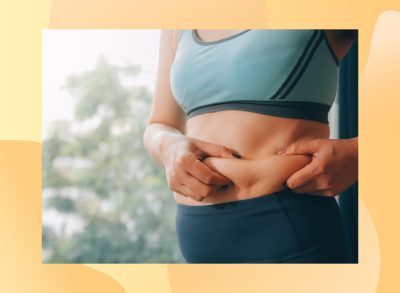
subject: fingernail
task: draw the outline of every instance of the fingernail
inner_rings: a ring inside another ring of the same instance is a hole
[[[277,149],[279,150],[275,153],[279,155],[285,153],[287,150],[287,148],[280,148],[282,149]]]
[[[241,158],[243,157],[239,154],[235,152],[234,152],[231,154],[235,157],[240,159]]]

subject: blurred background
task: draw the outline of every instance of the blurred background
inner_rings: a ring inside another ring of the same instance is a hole
[[[163,169],[152,161],[144,148],[142,137],[150,111],[157,70],[160,30],[43,30],[42,35],[42,89],[43,95],[42,110],[42,258],[44,263],[175,263],[183,262],[179,254],[174,224],[175,204],[172,194],[168,189]]]

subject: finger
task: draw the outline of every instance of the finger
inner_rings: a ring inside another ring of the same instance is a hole
[[[195,193],[199,196],[204,197],[206,197],[210,195],[217,187],[212,185],[209,185],[205,184],[199,180],[188,173],[186,173],[186,176],[182,179],[181,183],[188,187],[189,188]]]
[[[297,188],[296,187],[296,192],[310,193],[314,192],[323,191],[327,192],[331,191],[333,194],[333,190],[331,181],[328,175],[323,174],[319,174],[315,176],[312,178],[314,179],[309,182]]]
[[[179,187],[179,191],[178,192],[183,195],[195,199],[193,200],[201,201],[205,198],[201,196],[194,192],[187,186],[183,184],[182,183]]]
[[[310,193],[318,191],[318,190],[315,185],[315,181],[311,180],[311,181],[303,185],[293,189],[294,192],[296,193],[303,194]]]
[[[325,177],[320,175],[316,176],[314,176],[313,179],[302,185],[294,189],[293,191],[297,193],[310,193],[318,191],[327,189],[327,185],[325,181]]]
[[[313,154],[318,150],[319,144],[317,140],[303,140],[290,144],[287,148],[279,149],[276,154],[282,155],[282,154],[286,155],[303,154]]]
[[[208,166],[197,159],[195,159],[193,163],[189,167],[187,171],[189,173],[194,177],[196,178],[205,184],[210,184],[218,186],[222,186],[231,183],[231,180],[218,173],[211,170]]]
[[[209,143],[201,140],[195,139],[194,142],[199,149],[198,155],[203,156],[210,156],[226,158],[241,158],[241,155],[237,152],[236,151],[225,146]]]
[[[294,173],[287,179],[286,184],[290,189],[296,189],[301,187],[307,184],[313,180],[317,173],[317,164],[314,160],[303,168]]]

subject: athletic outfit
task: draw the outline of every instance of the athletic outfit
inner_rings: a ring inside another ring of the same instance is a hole
[[[327,124],[328,113],[336,95],[338,76],[338,61],[331,48],[323,30],[252,30],[248,29],[226,38],[211,42],[202,41],[198,36],[196,30],[180,30],[175,58],[170,71],[171,90],[176,100],[189,118],[204,113],[228,110],[238,110],[288,118],[305,119]],[[336,200],[332,197],[315,196],[304,194],[294,194],[289,188],[281,191],[254,198],[210,205],[192,206],[177,204],[176,227],[180,249],[186,261],[192,263],[270,263],[282,262],[339,263],[347,261],[347,253],[341,215]]]

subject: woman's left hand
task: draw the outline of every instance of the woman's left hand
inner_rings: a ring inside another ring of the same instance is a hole
[[[348,139],[315,139],[298,141],[290,145],[285,149],[278,151],[277,155],[288,155],[305,154],[312,155],[312,161],[303,168],[294,173],[287,179],[286,183],[288,187],[297,193],[306,193],[314,195],[318,195],[333,196],[337,195],[352,185],[358,179],[358,137]]]

